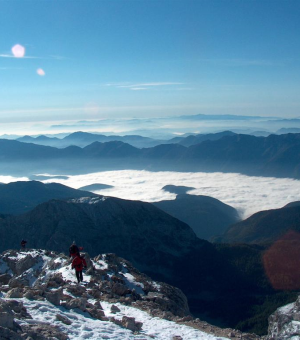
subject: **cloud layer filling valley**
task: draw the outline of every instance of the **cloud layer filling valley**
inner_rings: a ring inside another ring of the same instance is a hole
[[[188,192],[189,194],[210,196],[232,206],[238,210],[243,218],[247,217],[258,211],[279,208],[293,201],[300,200],[300,181],[291,179],[282,178],[261,177],[247,176],[234,173],[206,173],[200,172],[196,173],[184,172],[158,172],[127,170],[120,171],[110,171],[87,174],[83,175],[71,176],[67,179],[50,179],[43,181],[44,183],[57,182],[74,188],[78,188],[96,183],[100,183],[114,186],[113,188],[100,190],[94,192],[104,195],[117,197],[125,199],[146,201],[151,202],[163,200],[175,199],[176,195],[162,190],[165,185],[172,185],[194,187],[195,189]]]

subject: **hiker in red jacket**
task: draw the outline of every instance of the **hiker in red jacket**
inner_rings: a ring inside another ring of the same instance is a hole
[[[76,275],[78,282],[79,283],[83,281],[83,276],[82,272],[84,266],[85,269],[87,266],[86,260],[85,260],[83,256],[82,257],[79,253],[73,258],[72,265],[72,269],[75,268]]]

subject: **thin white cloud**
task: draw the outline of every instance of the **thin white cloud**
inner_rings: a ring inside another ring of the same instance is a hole
[[[152,88],[161,87],[175,87],[185,85],[185,83],[179,82],[148,82],[140,83],[124,82],[121,82],[117,83],[109,83],[105,84],[105,86],[110,87],[133,90],[147,90]]]
[[[116,85],[117,87],[124,88],[128,88],[145,87],[150,87],[165,86],[182,85],[185,83],[177,82],[151,82],[149,83],[141,83],[126,85]]]
[[[15,56],[12,54],[0,54],[0,58],[4,58],[19,59],[32,59],[49,60],[64,60],[68,59],[68,58],[61,56],[56,56],[52,55],[47,57],[29,56],[25,55],[23,57],[19,58]]]
[[[0,54],[0,58],[5,58],[20,59],[41,59],[41,58],[33,56],[24,56],[20,58],[17,57],[12,54]]]
[[[284,64],[283,62],[273,61],[274,60],[260,59],[252,59],[236,58],[232,58],[230,59],[202,59],[199,61],[207,62],[220,65],[227,66],[266,66],[264,67],[273,66],[279,66]]]

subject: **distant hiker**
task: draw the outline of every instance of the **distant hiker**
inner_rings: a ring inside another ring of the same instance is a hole
[[[78,253],[73,259],[72,264],[72,269],[74,269],[75,267],[76,277],[79,283],[83,281],[83,277],[82,270],[87,267],[87,264],[85,258]]]
[[[77,255],[79,255],[79,249],[74,240],[73,242],[69,249],[69,257],[75,258],[74,257]]]
[[[20,244],[21,244],[21,248],[23,251],[26,247],[26,245],[27,241],[23,239]]]

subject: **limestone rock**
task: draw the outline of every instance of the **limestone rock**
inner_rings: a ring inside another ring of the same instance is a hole
[[[112,305],[111,308],[111,312],[114,313],[120,312],[120,310],[116,305]]]
[[[120,283],[116,282],[112,283],[112,293],[113,293],[120,296],[124,296],[129,293],[130,293],[130,290],[124,285]]]
[[[0,326],[6,328],[13,329],[14,327],[14,317],[12,313],[4,312],[0,312]]]
[[[70,319],[63,315],[59,314],[57,314],[56,317],[56,319],[60,321],[65,324],[70,325],[72,324],[72,321]]]
[[[14,288],[10,290],[9,290],[7,294],[6,295],[7,298],[21,298],[23,297],[23,293],[21,289],[19,288]]]
[[[135,318],[131,317],[123,316],[122,321],[122,325],[123,327],[128,329],[132,331],[133,332],[139,332],[142,328],[143,323],[141,322],[137,322],[136,323]]]
[[[95,308],[88,308],[86,309],[89,314],[94,318],[104,321],[108,318],[105,318],[105,314],[103,310]]]
[[[48,292],[46,292],[45,295],[46,299],[51,303],[57,306],[60,305],[60,301],[62,298],[62,289],[57,289],[59,290]]]
[[[19,334],[14,331],[10,329],[6,328],[0,326],[0,339],[11,340],[21,340],[28,339],[27,337],[25,338]]]
[[[18,278],[13,277],[8,283],[9,287],[11,288],[15,288],[20,287],[20,288],[24,287],[25,284]]]
[[[34,340],[47,340],[51,339],[66,340],[69,338],[66,334],[59,330],[59,328],[49,324],[43,323],[35,325],[25,325],[21,328],[28,334],[26,335],[30,337]]]
[[[11,278],[11,275],[10,275],[6,273],[1,275],[0,276],[0,283],[6,285],[8,284]]]
[[[74,298],[64,304],[65,307],[69,309],[79,308],[80,310],[84,311],[86,310],[86,306],[87,300],[86,298]]]
[[[290,304],[277,309],[269,318],[269,323],[268,334],[266,338],[268,340],[281,340],[290,339],[294,337],[300,338],[300,325],[299,321],[300,317],[300,298],[299,296],[295,303]]]

